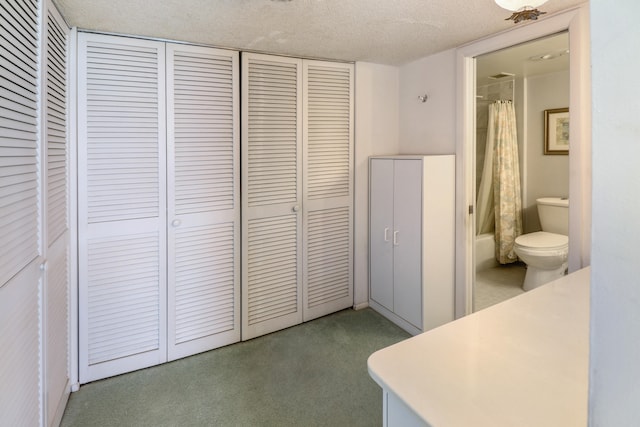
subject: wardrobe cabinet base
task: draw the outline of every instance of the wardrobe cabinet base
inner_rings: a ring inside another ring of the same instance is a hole
[[[409,333],[413,335],[417,335],[425,331],[408,322],[401,317],[389,310],[383,306],[372,300],[369,300],[369,306],[378,313],[382,315],[395,324]]]

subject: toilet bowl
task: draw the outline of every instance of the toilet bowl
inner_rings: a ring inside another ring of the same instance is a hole
[[[515,239],[514,250],[520,259],[527,264],[527,270],[522,288],[527,291],[561,277],[566,273],[568,262],[568,209],[569,203],[568,199],[553,197],[537,198],[537,207],[542,230],[535,232],[521,235]]]
[[[568,263],[568,236],[541,231],[522,235],[516,238],[514,250],[520,259],[527,264],[527,270],[523,286],[523,290],[528,291],[565,275]]]

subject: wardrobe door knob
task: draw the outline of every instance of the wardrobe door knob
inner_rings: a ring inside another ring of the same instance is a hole
[[[177,219],[174,219],[171,224],[172,224],[173,227],[177,227],[181,225],[181,220]]]

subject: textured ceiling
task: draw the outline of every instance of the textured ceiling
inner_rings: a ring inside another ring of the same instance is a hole
[[[54,0],[69,24],[78,28],[199,43],[217,46],[297,56],[398,65],[478,39],[514,26],[513,22],[503,20],[511,14],[496,5],[493,0]],[[549,0],[540,10],[552,13],[579,4],[584,0]]]
[[[476,62],[476,74],[477,84],[482,85],[497,81],[489,77],[503,72],[510,73],[518,77],[525,77],[554,72],[569,70],[569,36],[567,31],[552,36],[517,45],[512,47],[480,56]],[[549,55],[549,59],[542,59],[544,55]]]

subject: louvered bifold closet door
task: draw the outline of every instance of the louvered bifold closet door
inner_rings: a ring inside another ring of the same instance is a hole
[[[79,296],[80,382],[86,382],[160,363],[166,360],[166,159],[164,43],[95,34],[80,33],[78,39],[78,116]]]
[[[304,178],[303,203],[304,255],[303,314],[306,321],[352,306],[353,302],[353,71],[353,64],[305,60],[303,64],[304,76]]]
[[[0,209],[2,213],[0,224],[0,286],[5,284],[39,255],[38,245],[39,215],[38,199],[39,175],[37,161],[38,139],[37,132],[38,108],[37,104],[38,84],[38,10],[37,1],[23,1],[13,0],[0,2],[0,59],[2,60],[0,94]]]
[[[40,378],[40,320],[39,316],[41,280],[39,241],[39,209],[41,176],[38,170],[38,156],[40,152],[38,133],[38,116],[39,70],[38,57],[39,35],[39,13],[38,2],[34,0],[3,0],[0,5],[0,261],[0,424],[9,426],[26,425],[40,425],[41,415],[38,409],[41,405]]]
[[[45,390],[45,425],[57,425],[61,419],[69,392],[68,351],[68,298],[69,276],[68,266],[69,258],[68,209],[68,163],[69,153],[67,141],[67,52],[69,28],[51,1],[47,2],[46,29],[46,127],[45,131],[46,147],[46,251],[47,264],[44,285],[44,318],[45,356],[44,360]]]
[[[247,339],[300,323],[302,319],[302,219],[302,152],[301,148],[302,122],[301,59],[242,53],[242,295],[242,340]]]
[[[167,44],[167,48],[168,198],[168,356],[170,360],[240,341],[240,275],[239,126],[239,79],[238,52],[193,46]]]

